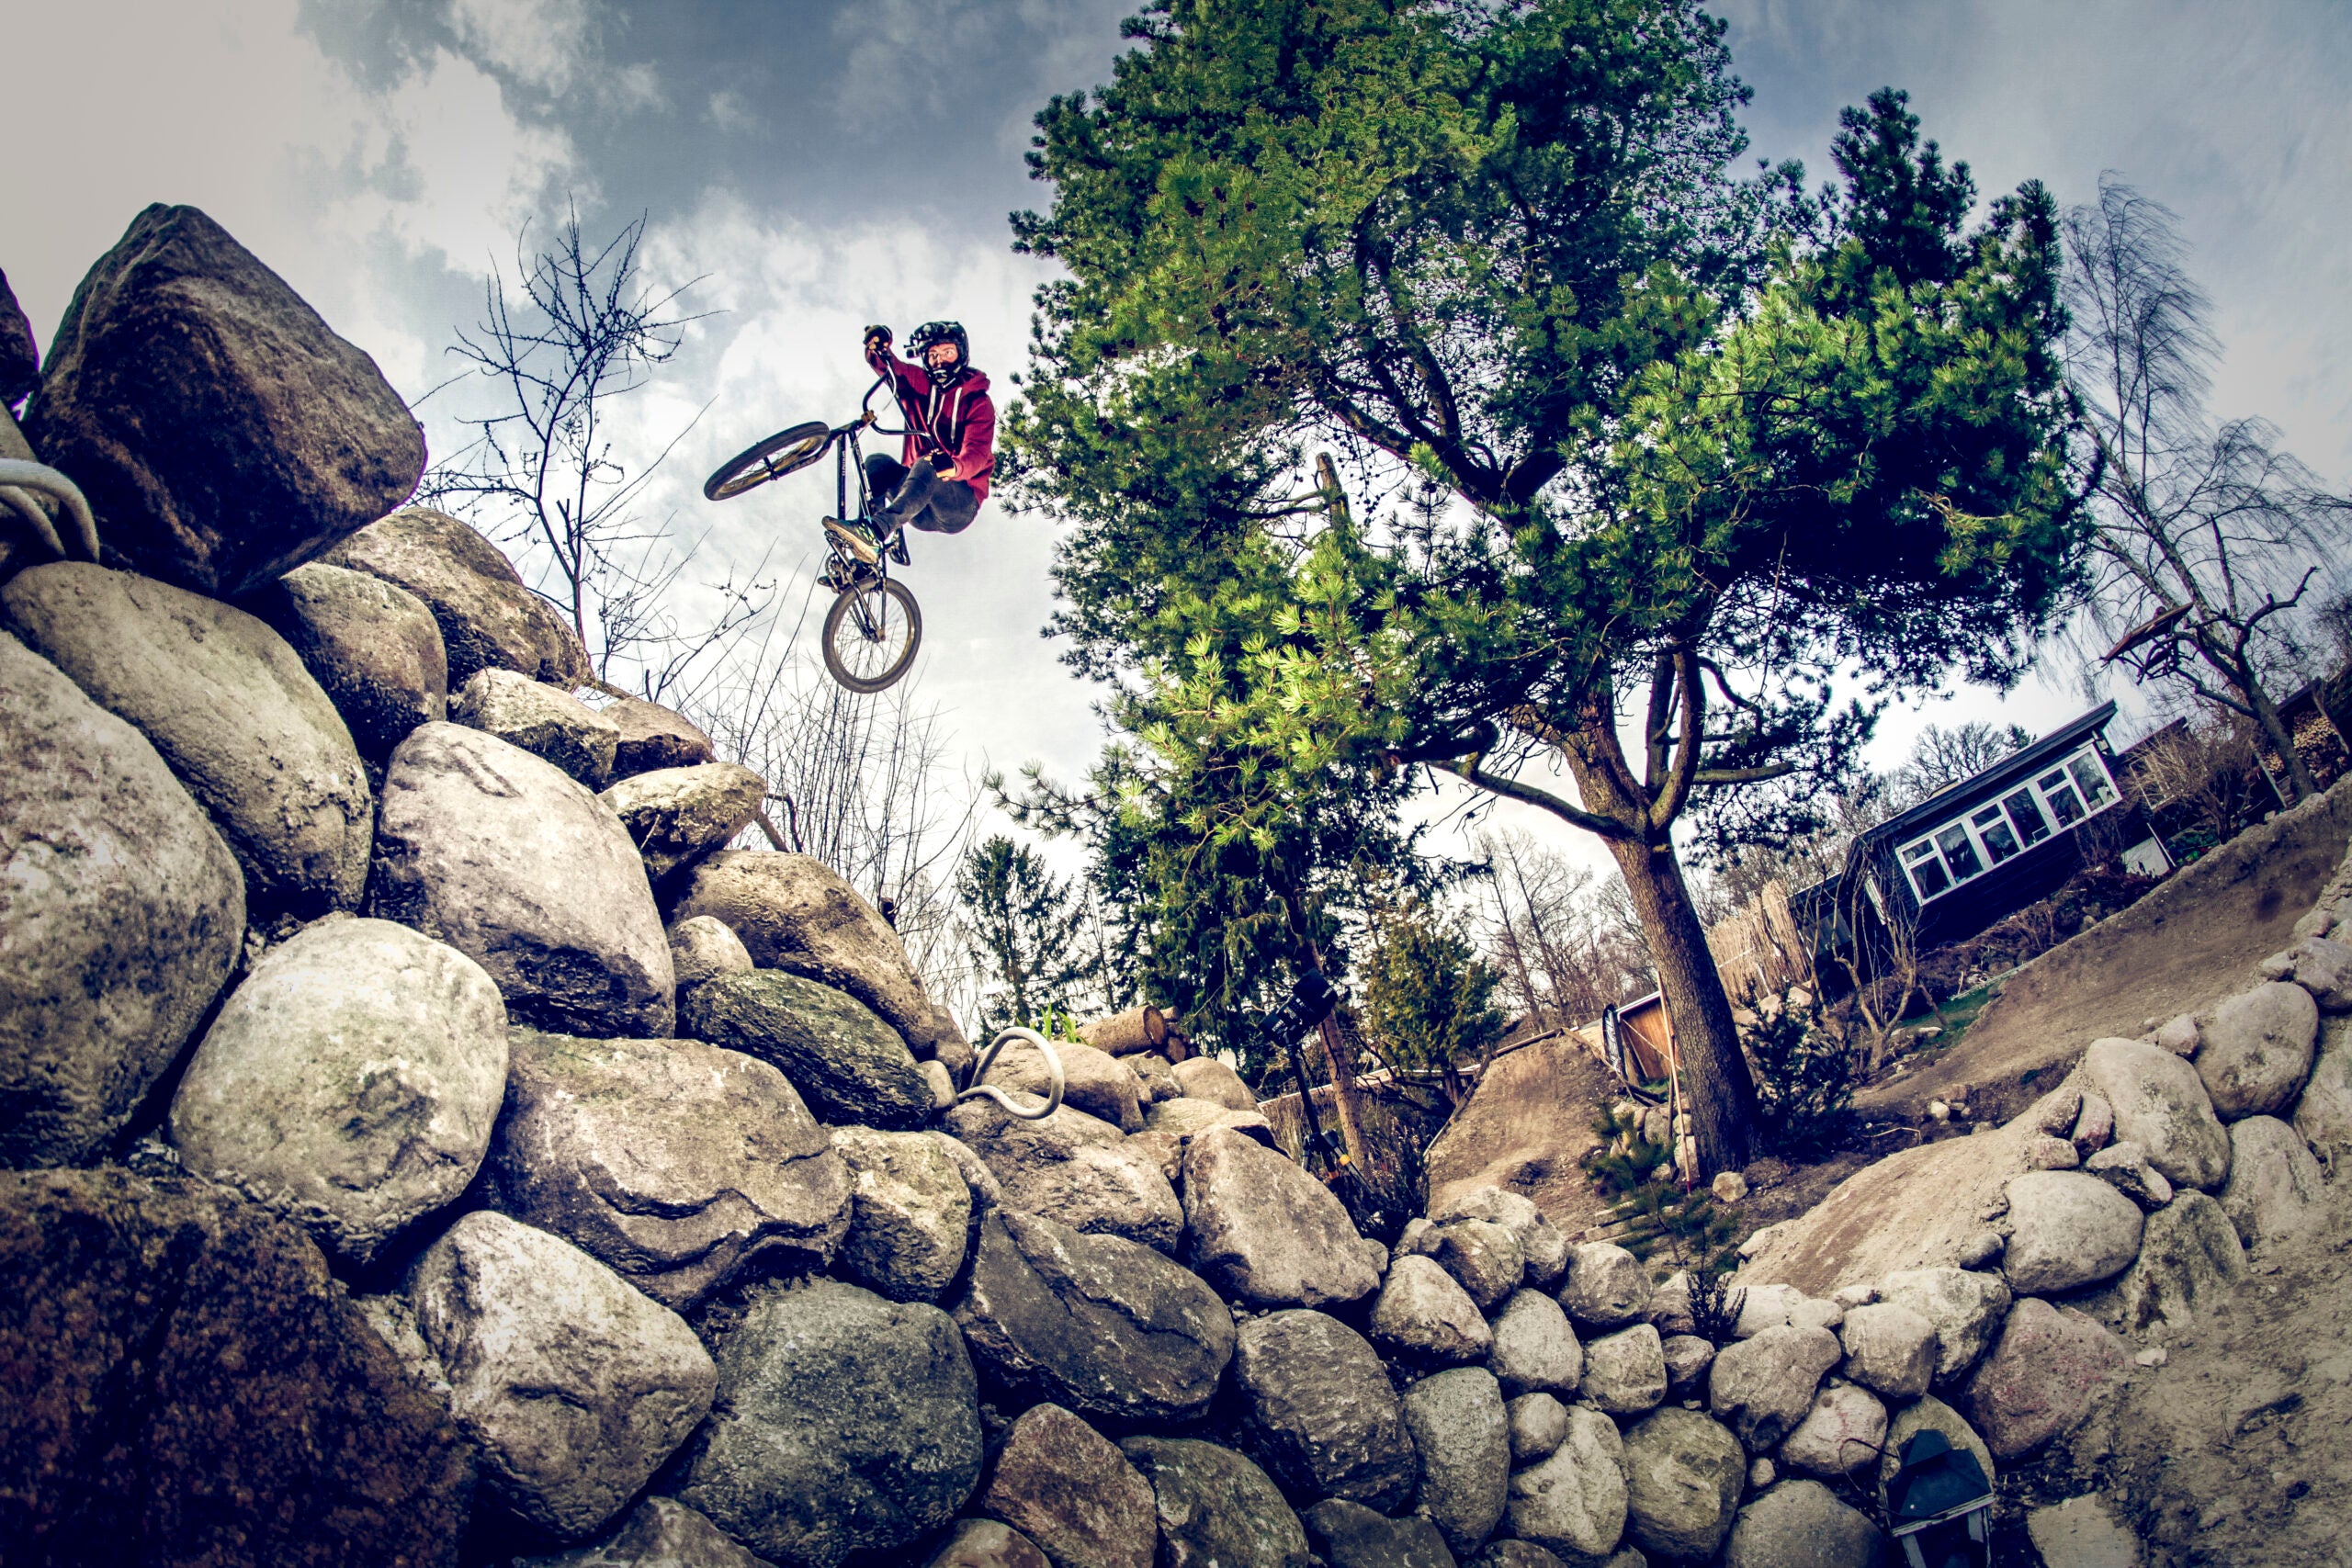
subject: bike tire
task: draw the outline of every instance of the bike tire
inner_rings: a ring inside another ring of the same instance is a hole
[[[780,431],[730,459],[711,474],[702,489],[707,501],[731,499],[768,480],[797,471],[818,460],[831,446],[831,428],[823,423],[811,421]]]
[[[841,592],[826,615],[822,630],[823,659],[830,675],[845,689],[863,695],[879,693],[899,682],[911,667],[921,643],[922,626],[920,607],[911,592],[899,581],[879,578]],[[862,626],[855,613],[864,606],[871,618]],[[896,648],[895,637],[903,629],[904,648]],[[871,664],[874,657],[881,659],[878,668]]]

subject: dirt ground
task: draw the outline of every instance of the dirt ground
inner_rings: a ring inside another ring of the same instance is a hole
[[[1455,1194],[1479,1185],[1494,1184],[1527,1195],[1559,1227],[1572,1236],[1600,1221],[1605,1205],[1577,1166],[1578,1157],[1599,1142],[1589,1124],[1612,1096],[1611,1079],[1603,1066],[1572,1040],[1540,1040],[1497,1055],[1476,1091],[1426,1152],[1429,1206],[1433,1210]]]
[[[2147,1022],[2210,1003],[2252,982],[2254,964],[2291,943],[2291,927],[2312,906],[2352,840],[2352,780],[2327,794],[2242,835],[2173,875],[2143,900],[2019,968],[1950,1049],[1918,1055],[1909,1071],[1858,1092],[1855,1110],[1870,1120],[1919,1120],[1931,1099],[1952,1099],[1955,1089],[1971,1085],[1970,1105],[1980,1120],[2002,1120],[2051,1086],[2095,1038],[2141,1035]]]

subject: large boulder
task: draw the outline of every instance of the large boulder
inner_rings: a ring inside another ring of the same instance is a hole
[[[995,1461],[988,1487],[974,1502],[976,1509],[1017,1529],[1035,1542],[1056,1568],[1153,1568],[1159,1527],[1153,1487],[1113,1443],[1071,1412],[1050,1403],[1034,1405],[1012,1423]]]
[[[710,737],[691,721],[673,710],[639,698],[623,697],[609,703],[601,711],[619,732],[612,772],[616,781],[655,770],[696,766],[715,760],[715,748]]]
[[[1908,1308],[1929,1321],[1936,1327],[1938,1346],[1934,1385],[1948,1387],[1973,1365],[1995,1338],[2011,1305],[2012,1293],[1999,1276],[1958,1269],[1942,1268],[1898,1271],[1888,1276],[1879,1288],[1882,1301]]]
[[[854,1553],[895,1553],[955,1517],[978,1484],[984,1453],[974,1371],[955,1325],[934,1306],[893,1303],[845,1282],[819,1280],[798,1286],[761,1286],[735,1325],[716,1337],[720,1394],[716,1412],[682,1460],[677,1495],[780,1568],[832,1568]]]
[[[386,776],[368,900],[368,913],[412,926],[465,952],[491,972],[516,1021],[591,1037],[667,1037],[675,1032],[674,977],[667,938],[635,848],[610,810],[583,786],[543,761],[482,732],[442,722],[421,727],[396,750]]]
[[[2127,1139],[2099,1151],[2084,1162],[2083,1170],[2110,1185],[2146,1212],[2159,1209],[2174,1201],[2175,1191],[2169,1180],[2147,1160],[2146,1152],[2137,1144]]]
[[[1596,1410],[1579,1405],[1567,1411],[1567,1432],[1560,1446],[1547,1458],[1511,1475],[1508,1488],[1507,1517],[1511,1536],[1541,1545],[1568,1562],[1600,1562],[1616,1547],[1628,1517],[1624,1444],[1614,1423]]]
[[[1550,1456],[1566,1440],[1568,1431],[1567,1407],[1552,1394],[1539,1392],[1523,1394],[1507,1401],[1506,1412],[1510,1447],[1514,1463],[1529,1463]]]
[[[1153,1489],[1159,1530],[1159,1568],[1306,1568],[1312,1562],[1304,1528],[1273,1483],[1243,1455],[1213,1443],[1193,1439],[1134,1436],[1119,1446]]]
[[[2139,1251],[2143,1220],[2139,1206],[2103,1179],[2078,1171],[2054,1170],[2023,1174],[2007,1183],[2011,1231],[2003,1256],[2003,1270],[2012,1292],[2019,1295],[2064,1292],[2109,1279],[2129,1266]]]
[[[447,717],[454,722],[484,731],[547,761],[593,790],[603,790],[610,780],[617,731],[610,721],[565,691],[508,670],[492,668],[477,671],[450,695]]]
[[[2331,1161],[2352,1152],[2352,1021],[2338,1020],[2332,1026],[2326,1043],[2319,1052],[2311,1075],[2289,1118],[2292,1125],[2310,1145],[2324,1154]]]
[[[326,562],[381,578],[407,591],[429,606],[444,638],[449,688],[458,690],[481,670],[498,667],[569,689],[586,681],[593,671],[578,637],[554,605],[528,589],[503,553],[482,535],[457,519],[427,507],[411,506],[391,513],[351,536],[322,558]]]
[[[2177,1186],[2209,1188],[2218,1186],[2228,1172],[2229,1143],[2196,1067],[2166,1050],[2131,1040],[2106,1038],[2092,1042],[2079,1069],[2086,1086],[2102,1095],[2114,1109],[2117,1138],[2139,1144],[2152,1165]]]
[[[139,728],[213,818],[244,870],[248,904],[256,912],[315,915],[356,905],[367,877],[373,802],[358,751],[334,706],[284,639],[252,615],[169,585],[81,561],[33,567],[0,588],[0,612],[17,637],[61,670],[95,701]]]
[[[838,1263],[842,1272],[884,1296],[899,1301],[933,1302],[951,1284],[965,1258],[973,1204],[971,1191],[945,1138],[938,1134],[844,1127],[832,1130],[832,1145],[848,1169],[851,1195],[850,1222]]]
[[[749,972],[754,967],[747,952],[729,928],[709,917],[693,917],[672,924],[668,930],[675,982],[681,991],[721,976]]]
[[[367,574],[313,562],[267,584],[249,599],[244,606],[268,623],[289,645],[334,704],[362,756],[380,762],[416,726],[447,718],[447,662],[438,627],[424,602],[394,584]]]
[[[1856,1473],[1876,1463],[1889,1420],[1885,1405],[1867,1390],[1850,1383],[1835,1383],[1817,1392],[1811,1410],[1779,1447],[1778,1459],[1787,1468],[1834,1478]]]
[[[1352,1329],[1321,1312],[1290,1309],[1245,1322],[1238,1329],[1232,1383],[1238,1397],[1245,1447],[1295,1501],[1340,1496],[1392,1513],[1411,1503],[1419,1476],[1418,1460],[1386,1371],[1370,1345]]]
[[[1510,1471],[1508,1422],[1498,1382],[1485,1369],[1463,1367],[1439,1372],[1414,1384],[1403,1396],[1404,1419],[1420,1460],[1421,1476],[1417,1508],[1436,1525],[1457,1557],[1469,1555],[1493,1532],[1507,1505]]]
[[[831,987],[787,974],[757,970],[714,978],[686,992],[679,1010],[682,1032],[768,1061],[785,1072],[820,1120],[831,1124],[855,1123],[888,1129],[919,1128],[932,1115],[932,1093],[899,1035],[854,998]]]
[[[1664,1399],[1669,1381],[1660,1337],[1655,1325],[1644,1323],[1586,1341],[1579,1393],[1583,1399],[1613,1416],[1633,1416],[1654,1407]]]
[[[1908,1398],[1926,1393],[1932,1384],[1939,1348],[1937,1326],[1923,1314],[1898,1303],[1878,1302],[1848,1310],[1838,1334],[1846,1357],[1839,1370],[1842,1376],[1891,1398]]]
[[[2322,1168],[2296,1130],[2273,1116],[2254,1114],[2231,1125],[2232,1161],[2230,1174],[2219,1196],[2221,1207],[2248,1247],[2266,1248],[2310,1233],[2325,1217]]]
[[[1049,1562],[1036,1545],[1021,1532],[994,1519],[957,1519],[944,1544],[924,1561],[924,1568],[1052,1568]]]
[[[942,1036],[942,1026],[898,934],[871,906],[831,869],[808,856],[769,851],[720,851],[690,870],[672,916],[712,915],[734,929],[757,964],[814,980],[856,998],[900,1032],[919,1055],[931,1055]]]
[[[829,1138],[781,1073],[755,1058],[692,1040],[586,1039],[515,1030],[504,1111],[488,1164],[490,1199],[502,1213],[575,1244],[660,1303],[683,1313],[735,1281],[763,1273],[822,1269],[841,1244],[849,1217],[850,1179]]]
[[[491,976],[465,954],[407,928],[382,920],[346,919],[312,925],[268,953],[224,1003],[185,1071],[168,1112],[169,1138],[190,1168],[303,1224],[330,1256],[364,1268],[407,1225],[460,1197],[482,1163],[506,1089],[508,1053],[505,1010]]]
[[[2224,1000],[2200,1026],[2200,1044],[2194,1062],[2217,1116],[2227,1122],[2251,1115],[2274,1116],[2292,1106],[2311,1071],[2318,1032],[2319,1011],[2311,993],[2300,985],[2274,981]]]
[[[1477,1361],[1490,1355],[1494,1333],[1469,1296],[1433,1259],[1415,1253],[1394,1259],[1369,1318],[1370,1336],[1390,1352],[1413,1360],[1443,1365]],[[1577,1370],[1581,1376],[1580,1351]]]
[[[699,856],[720,848],[749,826],[762,807],[767,786],[760,775],[733,762],[709,762],[687,768],[656,770],[626,778],[605,791],[603,798],[618,815],[643,855],[649,875],[659,881]]]
[[[1559,1291],[1558,1301],[1575,1322],[1599,1328],[1611,1328],[1640,1319],[1649,1308],[1652,1288],[1647,1269],[1632,1253],[1611,1243],[1593,1243],[1575,1247],[1569,1256],[1566,1282]]]
[[[1218,1058],[1199,1055],[1173,1065],[1172,1070],[1184,1096],[1211,1101],[1238,1111],[1257,1111],[1257,1099],[1232,1066]]]
[[[1322,1183],[1292,1161],[1230,1130],[1216,1129],[1194,1137],[1185,1153],[1183,1193],[1186,1257],[1195,1269],[1219,1289],[1260,1306],[1319,1306],[1358,1302],[1380,1286],[1380,1273],[1367,1258],[1348,1212]]]
[[[946,1131],[978,1154],[1001,1186],[1005,1201],[1015,1208],[1047,1215],[1082,1233],[1120,1236],[1174,1255],[1183,1235],[1184,1211],[1165,1174],[1150,1153],[1127,1143],[1114,1125],[1066,1106],[1035,1122],[1014,1117],[993,1101],[981,1097],[957,1103],[944,1118]]]
[[[1053,1048],[1061,1066],[1064,1082],[1064,1103],[1125,1134],[1141,1133],[1146,1125],[1142,1105],[1148,1102],[1143,1086],[1126,1060],[1080,1042],[1056,1041]],[[990,1064],[986,1082],[1001,1089],[1046,1097],[1050,1089],[1050,1071],[1038,1047],[1018,1037],[1007,1042]]]
[[[1839,1363],[1844,1352],[1836,1336],[1824,1329],[1781,1325],[1770,1328],[1720,1350],[1709,1373],[1709,1403],[1714,1416],[1733,1429],[1751,1452],[1769,1452],[1808,1414],[1822,1377]]]
[[[774,1568],[733,1541],[700,1514],[670,1497],[648,1496],[609,1535],[586,1546],[558,1553],[514,1560],[513,1568]]]
[[[2193,1189],[2148,1217],[2138,1258],[2119,1285],[2124,1327],[2136,1331],[2161,1321],[2180,1328],[2223,1299],[2247,1274],[2247,1263],[2242,1240],[2219,1201]]]
[[[368,356],[337,335],[278,277],[197,208],[148,206],[78,285],[52,342],[41,385],[25,412],[28,435],[45,460],[73,477],[91,502],[110,559],[216,598],[231,598],[291,570],[395,507],[414,487],[426,461],[422,430]]]
[[[121,1128],[179,1053],[237,962],[245,928],[244,878],[228,846],[140,731],[92,702],[53,666],[3,632],[0,638],[0,1167],[85,1163]]]
[[[222,1190],[193,1181],[150,1182],[115,1168],[0,1175],[0,1359],[9,1387],[0,1416],[0,1560],[21,1564],[137,1563],[164,1568],[335,1568],[343,1563],[452,1563],[466,1530],[474,1483],[470,1446],[365,1323],[300,1230]]]
[[[1880,1568],[1895,1561],[1894,1548],[1881,1527],[1871,1517],[1847,1505],[1819,1482],[1800,1479],[1781,1482],[1767,1490],[1740,1510],[1732,1529],[1724,1557],[1725,1568]]]
[[[1434,1228],[1460,1220],[1481,1220],[1504,1226],[1518,1243],[1525,1267],[1525,1285],[1537,1290],[1555,1291],[1567,1270],[1571,1249],[1569,1242],[1529,1198],[1493,1185],[1467,1189],[1433,1208],[1429,1217]]]
[[[1624,1440],[1629,1537],[1634,1544],[1653,1557],[1679,1562],[1703,1562],[1713,1558],[1731,1529],[1749,1465],[1740,1441],[1729,1430],[1698,1412],[1669,1406],[1655,1411],[1627,1430]]]
[[[1954,1451],[1965,1450],[1975,1459],[1989,1485],[1997,1478],[1997,1466],[1984,1440],[1957,1410],[1930,1394],[1896,1408],[1891,1419],[1877,1465],[1877,1483],[1882,1495],[1896,1477],[1904,1447],[1919,1431],[1933,1429],[1941,1434]]]
[[[1455,1568],[1455,1561],[1440,1531],[1427,1519],[1413,1516],[1392,1519],[1363,1505],[1335,1497],[1305,1509],[1300,1517],[1314,1550],[1330,1568]]]
[[[1259,1112],[1236,1111],[1212,1101],[1182,1096],[1155,1102],[1145,1110],[1146,1131],[1175,1138],[1181,1146],[1188,1146],[1193,1137],[1217,1128],[1233,1130],[1270,1149],[1279,1148],[1269,1122]]]
[[[1506,1226],[1481,1220],[1464,1219],[1433,1226],[1420,1236],[1417,1249],[1435,1260],[1460,1282],[1483,1312],[1489,1312],[1520,1287],[1524,1278],[1524,1260],[1515,1236]]]
[[[2031,1297],[2018,1300],[2008,1314],[2000,1339],[1969,1381],[1964,1407],[1994,1454],[2003,1461],[2018,1459],[2071,1427],[2086,1414],[2098,1393],[2127,1366],[2124,1344],[2095,1320],[2079,1312]]]
[[[1205,1410],[1235,1350],[1235,1326],[1226,1304],[1199,1278],[1149,1248],[1116,1236],[1085,1235],[1046,1218],[1000,1206],[984,1218],[964,1289],[952,1310],[983,1371],[1024,1401],[1047,1399],[1119,1427],[1193,1419]]]
[[[1523,1290],[1511,1294],[1491,1323],[1491,1346],[1487,1364],[1509,1394],[1538,1390],[1566,1397],[1574,1396],[1584,1372],[1584,1350],[1558,1303],[1537,1290]]]
[[[571,1244],[490,1211],[466,1214],[417,1259],[404,1284],[405,1308],[430,1360],[421,1371],[450,1385],[450,1410],[480,1450],[485,1480],[517,1516],[561,1540],[584,1540],[615,1517],[710,1411],[716,1379],[712,1359],[685,1323]]]

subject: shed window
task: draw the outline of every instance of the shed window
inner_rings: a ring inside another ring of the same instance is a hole
[[[2020,789],[2003,798],[2002,807],[2022,842],[2030,846],[2050,836],[2051,829],[2030,789]]]
[[[1951,886],[1951,879],[1945,870],[1933,841],[1922,840],[1902,851],[1902,859],[1922,903]]]
[[[2067,767],[2089,808],[2095,811],[2112,801],[2116,796],[2101,762],[2094,751],[2084,750],[2069,760]]]
[[[2061,768],[2045,774],[2036,781],[2036,785],[2062,829],[2071,827],[2086,815],[2064,769]]]
[[[1896,855],[1922,904],[2001,863],[2120,801],[2098,751],[2086,748],[2009,795],[1900,848]]]
[[[1980,874],[1984,868],[1963,825],[1955,823],[1933,836],[1956,882],[1967,880]]]
[[[2001,807],[1996,804],[1973,814],[1970,821],[1984,849],[1987,859],[1994,864],[2002,863],[2021,852],[2021,847],[2015,834],[2004,819]]]

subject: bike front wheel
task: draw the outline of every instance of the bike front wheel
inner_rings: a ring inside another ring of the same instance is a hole
[[[902,583],[881,578],[843,590],[828,612],[823,626],[823,656],[829,672],[843,688],[865,695],[883,691],[901,679],[911,666],[922,638],[922,615],[915,598]]]
[[[715,501],[733,498],[768,480],[799,470],[820,458],[831,443],[831,429],[821,422],[808,422],[774,434],[728,461],[710,475],[703,489],[706,499]]]

